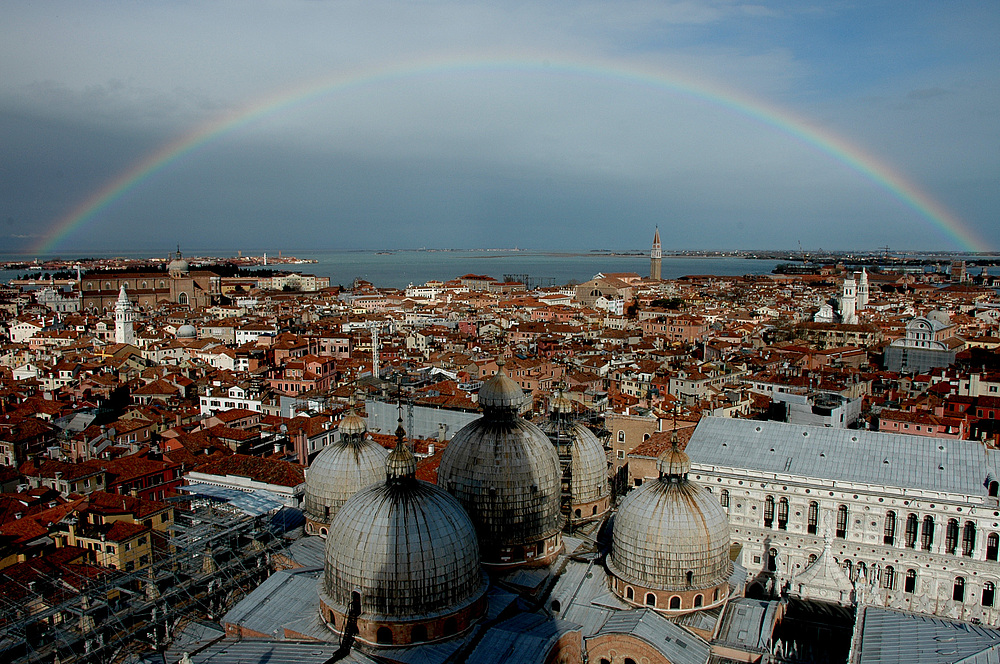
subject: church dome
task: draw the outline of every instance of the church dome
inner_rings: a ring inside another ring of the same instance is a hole
[[[385,463],[389,452],[373,440],[364,438],[365,429],[364,420],[355,414],[353,410],[342,421],[339,429],[341,438],[320,452],[307,471],[304,494],[304,509],[307,520],[307,529],[310,534],[323,534],[342,505],[358,491],[385,478]]]
[[[610,485],[608,479],[608,468],[607,455],[602,444],[590,429],[580,423],[574,423],[569,430],[573,437],[572,458],[572,492],[574,504],[591,502],[610,496]]]
[[[175,335],[177,339],[197,339],[197,331],[194,325],[188,324],[183,324],[177,328],[176,335]]]
[[[664,611],[682,612],[718,604],[726,598],[732,566],[729,556],[730,532],[727,514],[714,495],[702,486],[687,479],[691,464],[685,453],[673,447],[660,457],[660,477],[632,491],[622,502],[614,521],[611,553],[606,563],[615,580],[613,589],[628,601]]]
[[[572,409],[572,403],[561,395],[553,401],[551,418],[540,426],[557,450],[565,477],[567,470],[570,476],[571,505],[569,517],[574,524],[602,517],[610,510],[610,483],[608,477],[607,455],[602,443],[586,425],[569,419]]]
[[[560,510],[561,470],[556,450],[545,434],[535,425],[519,417],[517,411],[524,398],[523,392],[502,370],[484,384],[478,395],[485,415],[459,430],[443,453],[438,471],[438,483],[459,500],[476,526],[484,564],[504,567],[532,563],[548,563],[561,549],[560,531],[563,521]]]
[[[416,459],[400,440],[386,462],[387,478],[358,492],[343,505],[331,524],[325,552],[325,571],[321,594],[324,617],[340,632],[349,613],[358,616],[358,640],[383,645],[403,645],[417,641],[431,641],[461,632],[484,612],[487,581],[480,567],[479,551],[474,526],[460,504],[442,488],[414,478]]]

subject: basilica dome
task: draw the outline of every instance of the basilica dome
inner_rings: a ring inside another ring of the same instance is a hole
[[[385,462],[389,452],[373,440],[365,438],[366,427],[363,419],[352,408],[339,425],[340,439],[322,450],[309,467],[306,476],[304,494],[304,510],[307,521],[307,533],[325,536],[330,523],[342,505],[358,491],[385,478]]]
[[[607,454],[602,443],[584,423],[572,419],[573,407],[571,402],[560,394],[553,402],[551,417],[540,426],[557,450],[564,477],[568,474],[571,495],[568,515],[572,523],[580,523],[600,518],[610,510],[611,489],[608,474]]]
[[[564,521],[560,509],[560,465],[556,450],[545,434],[535,425],[518,416],[518,410],[525,400],[523,390],[501,370],[480,389],[479,400],[485,415],[459,430],[443,453],[438,471],[438,484],[458,499],[469,515],[476,528],[484,565],[499,567],[549,563],[561,550],[560,530]]]
[[[659,458],[659,479],[648,481],[633,491],[622,501],[614,522],[611,553],[607,561],[615,592],[631,603],[646,606],[668,613],[682,613],[720,604],[726,599],[732,566],[729,555],[730,533],[727,515],[715,496],[699,484],[689,481],[690,462],[686,454],[678,449],[676,443]]]
[[[385,461],[386,479],[361,490],[343,505],[331,523],[325,554],[325,573],[320,595],[324,618],[339,632],[345,624],[353,615],[358,627],[357,639],[370,644],[398,645],[442,639],[462,632],[485,612],[487,581],[481,569],[475,528],[460,504],[443,489],[415,478],[416,461],[398,433],[397,446]]]

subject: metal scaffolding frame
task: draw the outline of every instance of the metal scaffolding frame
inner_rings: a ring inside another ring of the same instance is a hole
[[[118,662],[135,655],[163,651],[177,628],[201,617],[216,621],[235,603],[258,586],[271,572],[271,557],[278,552],[287,556],[288,541],[271,527],[271,513],[255,517],[245,515],[223,503],[194,499],[190,511],[177,510],[157,559],[150,567],[132,572],[111,571],[97,578],[77,576],[72,567],[40,576],[33,584],[19,582],[26,596],[16,601],[0,596],[0,660],[14,664],[52,663],[67,664],[99,664]]]

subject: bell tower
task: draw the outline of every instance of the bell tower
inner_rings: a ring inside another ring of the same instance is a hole
[[[661,270],[662,254],[660,238],[657,225],[655,232],[650,257],[651,262],[650,267],[650,280],[661,280]]]
[[[125,285],[122,284],[120,290],[119,297],[116,303],[114,316],[115,322],[115,342],[121,344],[136,345],[134,329],[134,311],[130,301],[126,293]]]

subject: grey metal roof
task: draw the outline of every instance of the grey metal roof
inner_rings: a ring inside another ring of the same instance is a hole
[[[553,606],[552,602],[558,602],[558,616],[580,625],[584,636],[591,636],[597,633],[614,610],[627,610],[631,608],[612,594],[608,588],[607,575],[603,567],[592,562],[588,563],[570,560],[551,591],[549,607]]]
[[[570,622],[538,614],[522,613],[492,627],[484,636],[476,648],[466,660],[467,664],[494,664],[498,662],[516,662],[520,664],[542,663],[549,661],[550,652],[561,637],[567,633],[580,630],[580,626]]]
[[[754,652],[768,652],[768,642],[773,632],[777,615],[777,602],[773,602],[746,598],[737,598],[727,604],[720,629],[716,641],[727,645],[731,645]]]
[[[325,559],[325,541],[321,538],[313,536],[308,536],[304,537],[300,537],[290,544],[288,548],[288,556],[302,567],[323,567]]]
[[[233,624],[263,634],[267,634],[275,638],[284,638],[283,628],[287,623],[307,617],[311,614],[319,615],[319,597],[317,593],[318,584],[323,572],[317,568],[300,569],[280,571],[273,574],[228,612],[221,620],[222,625]]]
[[[611,616],[597,635],[614,634],[629,634],[644,641],[656,649],[673,664],[704,664],[708,659],[711,649],[706,642],[651,610],[639,609],[639,610],[616,612]]]
[[[852,664],[909,664],[916,661],[921,664],[994,663],[1000,662],[1000,630],[992,629],[963,622],[956,622],[869,606],[863,610],[861,631]]]
[[[985,496],[984,482],[987,475],[1000,476],[997,470],[1000,455],[994,451],[987,452],[982,444],[970,441],[758,421],[708,417],[700,421],[686,448],[695,466],[725,467],[796,476],[838,480],[891,487],[932,490],[959,494]]]
[[[194,664],[272,664],[290,662],[298,664],[321,664],[331,658],[338,648],[338,644],[250,640],[232,641],[226,640],[215,644],[200,652],[189,655]],[[375,660],[353,649],[342,659],[337,664],[378,664]]]
[[[276,495],[266,490],[260,489],[246,491],[214,485],[193,482],[188,485],[179,487],[179,490],[186,491],[196,495],[209,497],[227,502],[250,516],[258,516],[281,509],[284,505]]]

